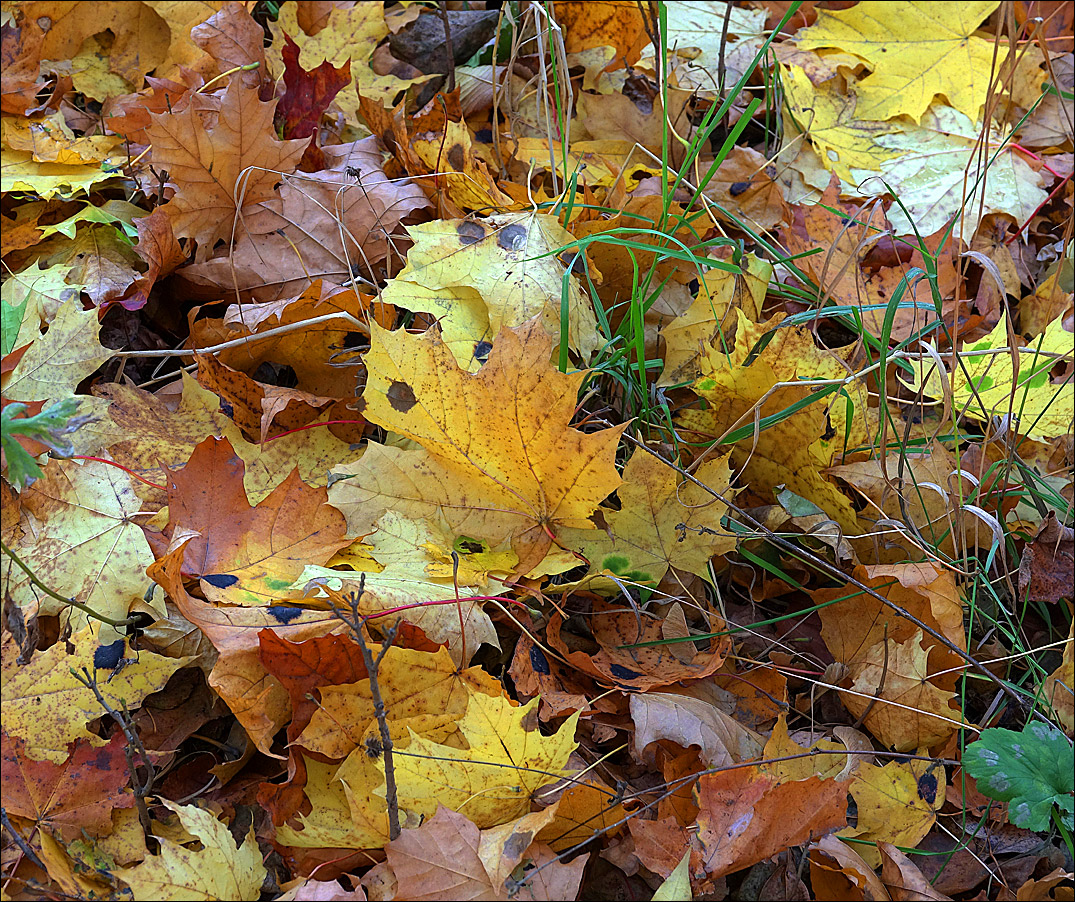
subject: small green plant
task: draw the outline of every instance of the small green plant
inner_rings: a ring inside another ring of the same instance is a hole
[[[15,438],[17,434],[38,441],[64,457],[73,453],[73,447],[61,437],[73,432],[93,418],[74,415],[80,403],[78,398],[70,397],[54,403],[34,416],[21,416],[28,407],[23,403],[9,403],[0,413],[0,441],[7,463],[9,480],[14,487],[20,490],[41,476],[43,472],[33,457]]]
[[[1072,831],[1075,827],[1075,751],[1070,741],[1056,728],[1040,721],[1032,721],[1020,732],[999,728],[985,729],[978,740],[967,746],[962,761],[968,773],[976,779],[979,791],[991,798],[1009,803],[1009,820],[1016,826],[1036,831],[1045,830],[1052,818],[1070,846]]]

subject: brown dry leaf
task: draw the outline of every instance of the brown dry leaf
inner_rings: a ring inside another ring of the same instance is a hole
[[[1054,715],[1070,738],[1075,730],[1075,678],[1075,624],[1073,624],[1063,648],[1062,663],[1043,681],[1041,690],[1047,702],[1051,705]]]
[[[634,723],[633,751],[637,760],[646,760],[646,749],[650,744],[663,740],[669,740],[686,749],[697,745],[702,759],[708,767],[722,767],[758,757],[765,743],[760,735],[736,722],[732,717],[705,701],[683,694],[650,691],[632,694],[630,698],[631,717]]]
[[[649,41],[641,13],[637,5],[629,0],[587,0],[583,2],[558,0],[554,4],[554,18],[564,30],[565,49],[569,53],[576,53],[594,48],[609,46],[615,50],[612,67],[617,68],[637,62],[643,49]]]
[[[699,806],[698,831],[692,838],[692,845],[701,855],[700,865],[710,880],[750,866],[789,847],[812,840],[846,824],[847,781],[825,780],[816,777],[782,783],[751,768],[704,775],[699,781],[696,792]]]
[[[810,846],[810,868],[811,884],[817,898],[854,900],[854,902],[887,902],[890,898],[887,889],[874,872],[873,867],[864,860],[853,847],[840,841],[835,835],[829,834]]]
[[[407,240],[400,223],[424,212],[428,205],[425,195],[409,179],[390,179],[383,170],[381,153],[374,138],[322,148],[329,168],[314,173],[296,173],[281,180],[281,188],[257,201],[247,193],[242,217],[236,224],[234,248],[222,250],[180,270],[180,275],[204,292],[222,285],[238,289],[244,296],[260,301],[272,301],[294,296],[318,278],[331,285],[350,285],[354,274],[378,275],[383,267],[394,268],[395,243]]]
[[[923,633],[919,630],[916,635],[902,643],[889,640],[870,646],[866,653],[848,669],[848,692],[841,692],[841,698],[850,713],[857,718],[865,716],[863,724],[881,743],[901,752],[937,746],[953,735],[961,726],[959,710],[950,704],[956,699],[953,691],[941,689],[931,681],[933,670],[929,665],[930,649],[922,646]]]
[[[950,897],[936,890],[910,858],[889,842],[879,842],[877,846],[882,858],[882,882],[888,887],[893,902],[950,902]]]
[[[1063,598],[1071,598],[1074,591],[1071,578],[1075,563],[1075,530],[1059,523],[1055,513],[1051,512],[1039,528],[1037,534],[1024,548],[1019,567],[1019,597],[1025,602],[1056,602]]]
[[[249,205],[271,198],[282,176],[293,172],[309,142],[305,140],[277,141],[272,125],[275,102],[261,102],[257,89],[244,86],[242,79],[233,75],[222,95],[201,95],[182,111],[153,114],[145,133],[153,145],[152,158],[155,169],[167,171],[177,191],[164,207],[177,237],[191,237],[198,243],[197,261],[205,261],[219,240],[231,241],[237,213]]]
[[[358,463],[338,468],[330,500],[347,516],[351,534],[369,534],[379,514],[389,508],[409,517],[443,524],[451,535],[485,539],[495,551],[510,543],[519,560],[517,572],[526,573],[543,560],[559,527],[588,527],[588,519],[601,500],[621,484],[612,460],[622,427],[585,435],[569,426],[582,374],[561,375],[548,362],[552,344],[541,323],[534,321],[516,330],[502,329],[484,367],[473,376],[459,369],[450,351],[433,332],[417,337],[372,326],[372,347],[365,359],[368,372],[364,416],[421,444],[421,450],[404,450],[371,443]]]
[[[699,640],[704,646],[686,664],[665,645],[652,645],[644,647],[622,647],[664,639],[660,620],[637,617],[631,609],[599,599],[594,601],[589,625],[599,648],[592,651],[571,651],[561,630],[564,620],[559,612],[553,613],[546,630],[549,643],[573,667],[603,684],[645,692],[656,687],[667,686],[682,680],[700,679],[711,675],[722,665],[732,646],[728,637]],[[721,628],[719,618],[713,617],[712,629],[717,632]]]
[[[238,74],[247,87],[255,88],[268,77],[265,71],[264,34],[262,28],[251,16],[241,3],[231,0],[207,20],[191,29],[190,39],[209,54],[216,63],[220,74],[236,68],[257,64],[258,68]]]
[[[554,814],[554,807],[539,813],[525,814],[512,823],[482,831],[463,815],[440,806],[435,815],[418,829],[408,829],[385,847],[386,866],[395,878],[396,893],[376,898],[448,902],[452,900],[567,899],[576,897],[588,854],[580,856],[569,863],[558,862],[549,847],[534,841],[535,836]],[[543,867],[533,879],[511,880],[516,867],[526,871]]]

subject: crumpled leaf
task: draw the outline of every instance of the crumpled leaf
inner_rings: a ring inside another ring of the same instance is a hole
[[[512,899],[570,899],[577,895],[588,853],[578,857],[569,863],[556,861],[551,849],[533,839],[555,813],[555,806],[540,812],[528,813],[502,826],[481,830],[464,815],[442,807],[419,828],[404,830],[399,837],[386,845],[387,865],[396,883],[396,892],[391,898],[450,902],[459,899],[507,900]],[[538,867],[543,869],[532,878],[516,879],[517,870],[523,874]]]
[[[201,842],[202,849],[192,850],[168,838],[159,838],[160,854],[149,856],[141,865],[113,872],[132,887],[135,898],[169,900],[207,900],[228,899],[257,902],[266,873],[252,825],[242,845],[238,847],[227,827],[208,811],[192,805],[183,806],[164,799],[162,803],[177,815],[184,828]]]

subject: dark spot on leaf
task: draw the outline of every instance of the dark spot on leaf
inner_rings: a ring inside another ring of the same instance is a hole
[[[384,145],[390,152],[394,152],[396,145],[395,138],[391,130],[387,129],[381,134],[381,140]]]
[[[219,403],[219,407],[222,413],[230,419],[234,419],[234,409],[232,404],[223,398],[220,398]]]
[[[302,609],[295,607],[279,605],[275,605],[265,608],[268,614],[281,623],[289,623],[299,617],[302,613]]]
[[[619,680],[630,681],[636,680],[641,677],[640,673],[614,663],[610,665],[610,674]]]
[[[350,406],[357,416],[363,415],[366,408],[366,401],[363,395],[350,405]]]
[[[846,817],[848,826],[853,828],[857,827],[858,815],[858,811],[857,802],[850,793],[847,796],[847,813]]]
[[[505,227],[498,232],[497,241],[498,245],[504,249],[510,251],[520,250],[526,247],[527,239],[527,230],[522,226],[514,224]]]
[[[547,658],[542,650],[536,646],[533,646],[530,651],[530,655],[531,665],[535,672],[544,675],[549,675],[551,671]]]
[[[733,183],[729,186],[729,192],[732,197],[736,197],[748,190],[751,186],[751,181],[741,181]]]
[[[106,669],[111,670],[117,668],[124,655],[125,647],[125,640],[121,638],[116,640],[108,645],[102,645],[97,648],[94,653],[94,666],[98,669]]]
[[[931,770],[917,779],[918,793],[919,797],[932,806],[935,804],[938,786],[938,781],[936,776]]]
[[[403,413],[407,412],[418,402],[411,387],[407,383],[399,381],[393,381],[386,395],[393,409],[399,412]]]
[[[474,358],[484,363],[487,359],[492,348],[492,344],[484,339],[475,343],[474,350]]]
[[[491,129],[487,127],[478,130],[474,135],[475,140],[484,144],[490,144],[493,142],[493,138]]]
[[[464,221],[457,226],[457,233],[462,244],[467,245],[473,244],[485,238],[485,230],[480,224],[470,221]]]
[[[92,765],[95,769],[107,771],[111,769],[111,760],[110,756],[106,750],[102,750],[97,753]]]
[[[504,844],[502,854],[508,860],[515,860],[521,857],[523,852],[527,851],[533,840],[533,833],[529,831],[521,831],[512,834]]]
[[[584,255],[576,251],[564,251],[559,257],[560,262],[575,275],[582,275],[585,269],[585,262]]]
[[[700,287],[700,281],[696,278],[691,280],[688,284],[688,290],[692,297],[697,298]]]
[[[225,589],[235,586],[239,581],[238,577],[232,574],[207,574],[200,577],[210,585],[219,589]]]
[[[449,163],[454,170],[458,172],[463,172],[465,168],[465,156],[463,148],[460,144],[454,144],[448,152],[447,157]]]

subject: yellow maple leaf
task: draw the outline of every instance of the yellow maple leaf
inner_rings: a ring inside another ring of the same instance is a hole
[[[7,399],[27,402],[37,400],[54,401],[70,396],[79,383],[94,372],[112,356],[112,352],[102,346],[99,339],[100,328],[99,315],[96,309],[84,311],[76,296],[65,300],[58,309],[47,333],[36,338],[33,345],[24,353],[5,384],[4,394]]]
[[[383,289],[383,301],[439,317],[445,343],[450,347],[460,367],[473,371],[481,365],[496,335],[504,327],[516,328],[538,315],[546,331],[558,339],[560,332],[561,301],[566,267],[554,251],[574,240],[551,215],[511,213],[487,217],[480,222],[469,220],[440,220],[407,228],[414,245],[409,251],[407,267]],[[587,361],[600,343],[593,307],[574,276],[567,275],[568,344]]]
[[[973,35],[978,26],[999,5],[998,0],[978,0],[957,4],[938,4],[913,0],[905,3],[863,2],[850,9],[835,11],[819,10],[817,25],[801,30],[795,42],[801,50],[835,48],[859,56],[870,64],[873,72],[852,87],[858,98],[857,115],[862,119],[882,121],[906,114],[917,121],[939,93],[948,97],[949,103],[975,121],[991,85],[994,42]]]
[[[460,670],[444,648],[433,653],[391,646],[386,653],[379,670],[379,686],[392,724],[408,724],[420,734],[424,729],[416,718],[442,717],[454,721],[464,716],[470,696],[476,693],[497,696],[503,696],[502,686],[478,666]],[[320,687],[321,702],[297,742],[305,748],[333,758],[344,758],[361,745],[375,717],[370,685],[368,678],[357,683]],[[392,734],[399,732],[406,738],[406,729],[393,728]]]
[[[371,555],[366,563],[352,559],[351,566],[365,574],[364,589],[357,609],[365,616],[408,605],[416,605],[398,613],[400,619],[418,626],[432,642],[447,642],[453,656],[462,662],[464,647],[469,660],[484,642],[499,648],[496,632],[480,601],[465,600],[470,596],[495,595],[498,587],[489,584],[487,573],[479,578],[461,569],[454,576],[451,567],[439,576],[429,573],[430,566],[438,563],[438,557],[429,553],[427,546],[435,548],[451,547],[452,541],[439,534],[424,521],[410,520],[388,510],[378,522],[376,530],[365,549]],[[356,574],[308,564],[299,578],[289,589],[311,589],[317,583],[344,595],[358,590],[361,580]],[[458,605],[422,604],[454,597],[464,598]],[[507,574],[513,569],[509,565],[503,572]]]
[[[463,813],[481,828],[502,824],[529,811],[532,792],[563,777],[568,758],[575,747],[574,735],[579,713],[572,715],[555,734],[547,737],[523,727],[525,719],[536,716],[537,699],[517,708],[510,700],[476,693],[470,697],[465,714],[457,724],[469,747],[463,750],[430,740],[412,731],[406,753],[394,759],[400,808],[410,815],[432,816],[439,804]],[[377,762],[383,774],[383,761]]]
[[[707,564],[714,555],[727,553],[735,547],[735,539],[720,524],[728,508],[707,491],[680,476],[676,469],[643,449],[637,449],[627,464],[623,474],[624,483],[618,494],[621,504],[620,510],[602,512],[610,531],[565,529],[560,531],[559,538],[566,547],[581,553],[589,560],[594,571],[609,571],[627,579],[656,584],[672,566],[708,579]],[[693,475],[718,494],[731,493],[728,454],[718,459],[704,462]]]
[[[692,388],[710,403],[709,410],[684,412],[679,418],[684,428],[714,440],[744,427],[748,434],[736,443],[730,461],[742,470],[741,481],[763,499],[782,483],[798,495],[812,501],[843,528],[845,534],[858,534],[858,520],[849,500],[820,474],[846,446],[850,449],[870,442],[875,416],[869,409],[864,387],[854,380],[823,401],[815,402],[770,425],[761,421],[809,397],[814,389],[827,387],[816,380],[846,380],[853,371],[846,361],[848,353],[818,349],[808,328],[779,328],[782,315],[760,325],[752,323],[737,309],[737,328],[734,347],[729,353],[710,345],[699,362],[702,374]],[[775,329],[775,335],[758,357],[747,365],[749,352],[763,335]],[[757,416],[759,425],[756,435],[749,434]]]
[[[1061,318],[1053,319],[1043,334],[1018,349],[1019,372],[1016,378],[1012,350],[1009,346],[1006,314],[1002,313],[1000,320],[988,335],[961,350],[959,364],[951,366],[951,373],[940,374],[932,357],[925,357],[916,363],[915,372],[907,385],[934,398],[948,397],[948,389],[956,413],[987,421],[994,416],[1004,417],[1010,413],[1016,420],[1011,430],[1035,440],[1046,440],[1070,433],[1075,419],[1075,387],[1070,376],[1060,384],[1051,381],[1052,368],[1074,359],[1072,333],[1065,330]]]
[[[192,805],[186,806],[162,800],[163,804],[176,813],[185,829],[201,842],[202,848],[197,850],[189,849],[170,839],[159,838],[160,854],[151,856],[135,867],[116,870],[115,874],[131,886],[135,899],[184,900],[257,900],[266,874],[252,825],[241,847],[237,846],[227,826],[216,819],[212,813]]]
[[[837,835],[843,838],[867,840],[854,843],[854,848],[873,867],[879,866],[881,860],[875,842],[884,841],[913,849],[936,822],[936,812],[944,802],[946,780],[943,765],[927,760],[912,760],[905,762],[890,762],[882,767],[865,761],[861,764],[848,789],[857,804],[857,825],[840,831]]]
[[[68,759],[68,744],[81,738],[100,748],[107,742],[86,729],[86,724],[105,713],[92,690],[76,679],[72,671],[81,674],[84,667],[98,676],[98,690],[110,705],[121,709],[125,703],[135,710],[145,697],[163,688],[174,672],[194,660],[190,657],[170,658],[144,651],[135,654],[123,638],[101,646],[97,626],[89,625],[72,637],[73,653],[69,654],[65,643],[61,642],[36,654],[28,664],[5,674],[2,690],[4,730],[24,740],[27,757],[59,763]],[[126,662],[114,674],[111,667]]]
[[[841,699],[854,717],[866,716],[862,724],[882,743],[900,752],[938,745],[959,729],[959,712],[948,704],[956,695],[930,682],[929,649],[922,645],[923,632],[917,629],[915,635],[900,644],[890,639],[871,646],[860,661],[850,668],[851,692],[841,692]]]
[[[408,450],[371,443],[359,461],[333,470],[337,480],[330,490],[330,502],[345,513],[352,534],[369,534],[377,518],[387,509],[442,525],[449,534],[486,540],[496,551],[509,542],[519,561],[517,572],[525,573],[543,560],[558,528],[590,528],[589,517],[603,499],[621,484],[613,461],[622,426],[586,435],[570,426],[583,373],[561,374],[549,364],[551,340],[536,319],[516,330],[502,329],[485,364],[476,375],[460,370],[447,347],[432,330],[419,338],[402,331],[388,332],[371,323],[371,349],[367,354],[366,418],[419,443],[423,448]]]

